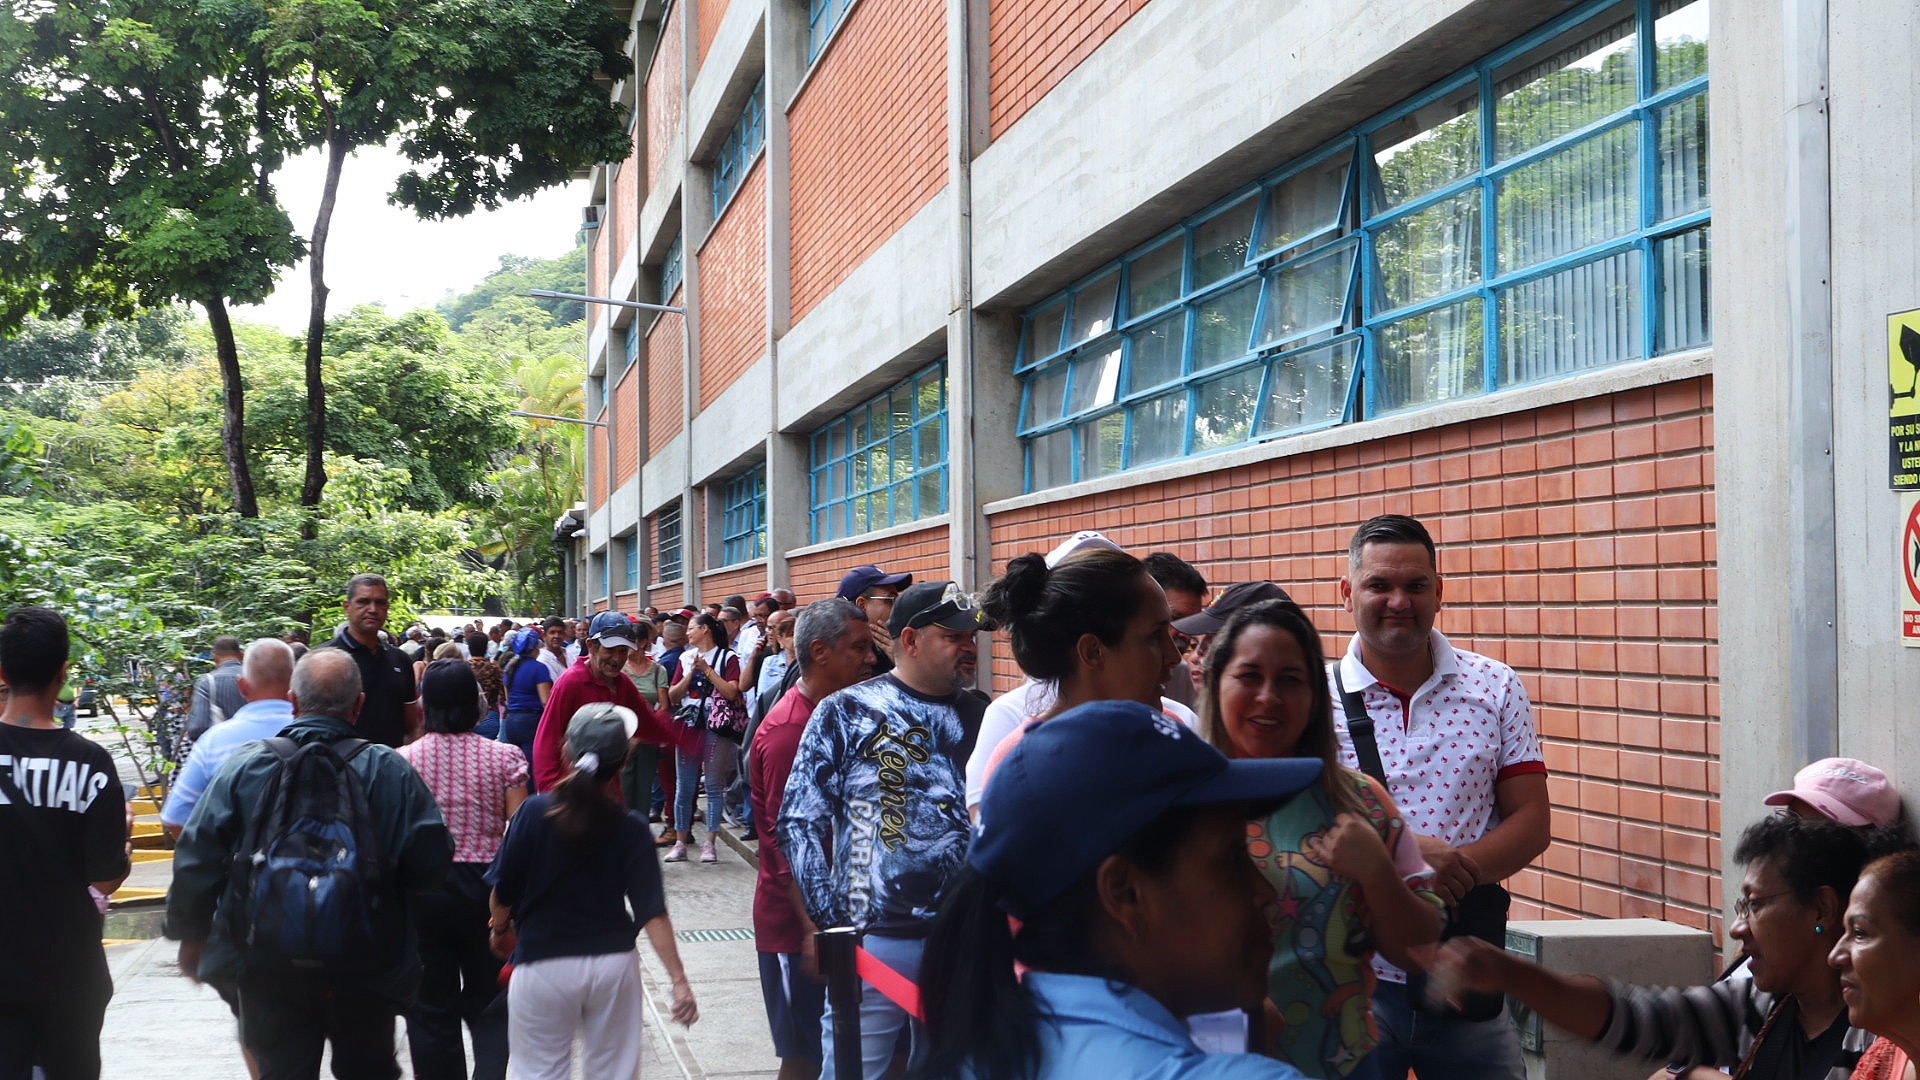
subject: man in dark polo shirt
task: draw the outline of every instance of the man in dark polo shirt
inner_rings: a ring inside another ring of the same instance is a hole
[[[368,573],[355,576],[348,584],[343,607],[347,622],[323,648],[338,648],[350,654],[359,669],[365,699],[355,726],[355,736],[395,748],[415,737],[422,729],[423,717],[412,675],[412,663],[403,651],[382,641],[380,634],[388,619],[390,596],[387,583],[380,575]]]

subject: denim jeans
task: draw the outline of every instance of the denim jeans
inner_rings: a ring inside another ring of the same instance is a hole
[[[863,1080],[878,1080],[885,1076],[900,1039],[901,1030],[911,1024],[913,1028],[910,1066],[918,1064],[924,1053],[922,1032],[903,1009],[894,1004],[865,980],[861,980],[860,1023]],[[867,933],[860,945],[876,959],[908,979],[917,982],[925,943],[923,939],[894,938]],[[830,1000],[825,1008],[822,1024],[823,1065],[819,1080],[849,1080],[836,1073],[832,1008]]]
[[[533,757],[533,745],[542,713],[536,710],[507,711],[499,731],[499,740],[519,747],[525,755],[529,770],[529,794],[536,790],[531,773]]]
[[[733,744],[719,738],[709,730],[701,735],[700,749],[696,752],[682,748],[677,754],[674,826],[682,842],[690,840],[689,831],[694,817],[698,784],[704,774],[707,794],[706,824],[708,837],[712,837],[718,829],[725,789],[722,779],[724,753],[731,750]]]
[[[1490,1021],[1478,1022],[1432,1016],[1414,1011],[1405,984],[1378,982],[1373,997],[1374,1014],[1382,1042],[1370,1058],[1382,1077],[1403,1078],[1411,1068],[1419,1080],[1524,1080],[1525,1072],[1517,1034],[1505,1012]]]

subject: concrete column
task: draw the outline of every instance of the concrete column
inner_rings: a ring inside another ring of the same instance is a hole
[[[766,141],[763,166],[767,177],[766,248],[767,344],[772,386],[781,386],[782,340],[791,325],[791,132],[786,108],[807,71],[805,9],[789,0],[767,0],[766,29]],[[771,423],[766,445],[768,586],[781,588],[791,583],[786,552],[811,543],[808,439],[804,432],[784,433],[790,419],[777,392],[770,408]]]

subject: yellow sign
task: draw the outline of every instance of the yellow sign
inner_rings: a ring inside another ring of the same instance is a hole
[[[1890,486],[1895,489],[1920,489],[1920,309],[1889,315],[1888,322],[1889,433]]]

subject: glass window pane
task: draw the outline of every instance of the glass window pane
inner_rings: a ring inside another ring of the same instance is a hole
[[[1083,356],[1073,361],[1074,373],[1068,406],[1068,413],[1077,413],[1111,403],[1115,400],[1120,372],[1120,343],[1115,343],[1092,354]]]
[[[1255,342],[1256,347],[1295,339],[1311,332],[1340,324],[1347,314],[1357,245],[1351,243],[1266,275],[1266,300]]]
[[[928,378],[917,385],[914,390],[916,401],[916,410],[918,418],[923,421],[940,413],[943,407],[942,399],[943,381],[938,375]]]
[[[1069,331],[1068,344],[1079,344],[1113,328],[1119,275],[1116,269],[1077,292],[1074,297],[1072,321]]]
[[[1114,411],[1090,422],[1079,425],[1080,451],[1080,479],[1085,480],[1120,472],[1125,431],[1125,411]]]
[[[836,460],[845,456],[846,448],[844,443],[845,435],[845,422],[837,421],[829,428],[827,442],[827,460]]]
[[[1188,424],[1187,416],[1188,394],[1184,388],[1146,400],[1132,408],[1131,443],[1128,458],[1129,467],[1136,467],[1180,456],[1184,451],[1184,439]]]
[[[895,484],[891,491],[892,523],[899,523],[914,520],[916,513],[913,502],[914,486],[910,481]]]
[[[893,437],[888,448],[888,453],[891,479],[896,482],[906,480],[913,472],[913,455],[912,436],[910,431],[905,431]]]
[[[1654,30],[1656,54],[1656,87],[1666,89],[1706,74],[1708,69],[1709,0],[1659,0]]]
[[[944,450],[942,436],[942,425],[936,422],[921,425],[915,432],[917,454],[915,459],[917,468],[923,471],[937,467],[944,459]]]
[[[1359,338],[1348,339],[1298,351],[1276,359],[1271,363],[1264,407],[1257,434],[1267,435],[1292,429],[1335,422],[1343,418],[1354,366],[1359,350]]]
[[[1659,134],[1659,157],[1660,218],[1664,220],[1706,209],[1710,206],[1709,130],[1707,94],[1700,93],[1673,105],[1662,113]]]
[[[1498,385],[1511,386],[1638,358],[1641,354],[1639,288],[1640,252],[1630,251],[1506,289],[1500,295],[1500,361],[1497,371]]]
[[[1391,310],[1475,283],[1480,279],[1480,248],[1481,192],[1475,188],[1427,207],[1380,229],[1375,235],[1373,250],[1382,310]]]
[[[1065,303],[1064,299],[1032,314],[1027,323],[1027,339],[1024,362],[1029,364],[1037,362],[1059,351],[1065,312]]]
[[[1494,73],[1496,157],[1503,160],[1601,119],[1633,104],[1637,98],[1634,4],[1627,1],[1594,20],[1585,21],[1501,66]]]
[[[896,434],[910,429],[913,421],[913,405],[911,395],[904,389],[897,389],[890,395],[890,431]]]
[[[1201,302],[1195,309],[1194,370],[1209,368],[1245,355],[1250,349],[1250,338],[1259,298],[1260,280],[1252,280]]]
[[[1259,248],[1263,254],[1293,247],[1301,241],[1338,227],[1352,156],[1350,152],[1340,152],[1286,179],[1267,193],[1263,210]]]
[[[1387,325],[1379,332],[1380,378],[1373,388],[1376,411],[1383,412],[1480,394],[1485,389],[1482,365],[1482,340],[1483,304],[1476,298]]]
[[[1259,397],[1264,367],[1256,365],[1221,379],[1202,385],[1196,394],[1193,449],[1196,453],[1243,443],[1250,437],[1256,402]]]
[[[1244,269],[1250,242],[1250,236],[1257,200],[1249,198],[1194,227],[1193,238],[1193,270],[1190,291],[1202,288]]]
[[[883,444],[890,434],[889,425],[889,411],[885,399],[877,402],[867,410],[868,427],[866,434],[867,445]]]
[[[869,466],[868,455],[864,452],[854,456],[851,460],[851,481],[848,493],[857,495],[869,489]]]
[[[1184,236],[1176,235],[1166,241],[1135,258],[1129,264],[1127,318],[1133,318],[1151,311],[1175,300],[1181,295]]]
[[[1177,378],[1181,375],[1187,313],[1179,311],[1146,325],[1128,335],[1131,341],[1130,366],[1128,392],[1138,392]]]
[[[1374,162],[1371,213],[1377,214],[1461,179],[1480,169],[1479,97],[1475,85],[1469,84],[1383,126],[1370,137]]]
[[[1068,365],[1060,362],[1034,374],[1028,380],[1029,389],[1022,421],[1022,428],[1030,428],[1043,425],[1061,417],[1062,401],[1066,385]]]
[[[946,501],[944,487],[945,469],[938,469],[920,474],[916,480],[918,498],[917,513],[919,517],[932,516],[946,511]]]
[[[1497,221],[1500,267],[1503,272],[1517,270],[1623,235],[1638,226],[1638,125],[1628,124],[1612,129],[1522,167],[1502,178],[1497,189]]]
[[[1662,285],[1659,314],[1660,325],[1658,350],[1663,353],[1706,345],[1711,342],[1710,248],[1708,227],[1703,227],[1661,241],[1658,247]]]
[[[1071,481],[1071,429],[1064,429],[1028,441],[1028,457],[1031,480],[1030,490],[1040,490],[1065,484]]]

